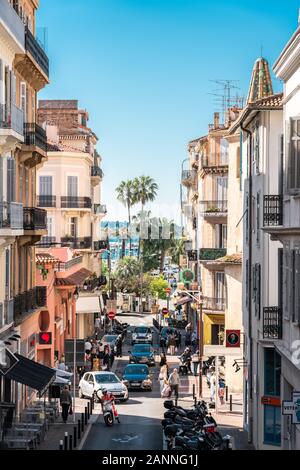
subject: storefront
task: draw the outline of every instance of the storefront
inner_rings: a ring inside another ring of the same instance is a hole
[[[204,344],[221,345],[224,343],[225,316],[224,314],[204,314]]]

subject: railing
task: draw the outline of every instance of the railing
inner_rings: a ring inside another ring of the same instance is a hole
[[[62,272],[66,271],[70,269],[74,266],[82,263],[83,259],[83,256],[77,256],[68,261],[63,263],[59,263],[57,270],[57,271]]]
[[[220,213],[226,213],[228,209],[228,205],[227,200],[220,200],[222,201],[216,200],[218,201],[200,201],[201,212],[205,215],[217,215]]]
[[[25,41],[25,32],[24,25],[17,13],[10,3],[6,0],[0,2],[0,17],[6,25],[8,29],[20,44],[20,45],[24,47]]]
[[[264,307],[263,312],[263,337],[267,339],[282,339],[282,310],[278,307]]]
[[[188,260],[191,261],[197,261],[197,251],[195,250],[190,250],[188,251],[187,252]]]
[[[37,203],[38,207],[44,207],[49,208],[56,207],[56,196],[48,195],[40,195],[38,196],[37,197]]]
[[[88,249],[92,247],[92,237],[85,237],[81,238],[71,237],[63,237],[62,239],[61,237],[61,242],[62,246],[68,246],[72,248],[79,249]]]
[[[226,248],[201,248],[199,252],[199,259],[202,261],[215,260],[217,259],[225,256],[227,251]]]
[[[79,289],[81,290],[90,292],[104,285],[106,285],[107,281],[106,277],[102,275],[99,277],[98,277],[88,280],[85,281],[82,288]]]
[[[42,127],[35,123],[25,123],[24,126],[24,141],[25,145],[30,146],[35,146],[39,148],[45,152],[47,151],[47,136],[46,132]]]
[[[200,161],[201,163],[202,168],[216,167],[221,166],[228,166],[229,160],[229,155],[227,154],[222,155],[220,154],[212,154],[210,155],[202,156]]]
[[[264,226],[278,226],[283,224],[283,199],[282,195],[265,195],[264,198],[264,215],[263,213]]]
[[[94,249],[95,251],[104,250],[109,250],[109,242],[106,240],[99,240],[94,242]]]
[[[91,198],[87,197],[65,196],[62,196],[61,199],[61,208],[89,208],[89,210],[92,206],[92,203]]]
[[[40,247],[47,248],[52,246],[55,245],[56,241],[56,237],[54,236],[43,236],[41,239],[35,246]]]
[[[181,178],[182,184],[186,184],[191,185],[195,182],[196,177],[196,173],[195,170],[183,170],[181,176]]]
[[[48,78],[49,76],[49,60],[47,55],[27,26],[25,28],[25,46],[26,50],[30,53],[33,58],[46,75]]]
[[[225,311],[225,307],[226,303],[224,298],[216,298],[204,297],[203,300],[203,309],[205,310],[224,311]]]
[[[91,176],[94,177],[98,177],[102,178],[103,177],[103,173],[102,169],[98,166],[92,166],[91,169]]]
[[[46,211],[42,209],[30,207],[25,207],[24,210],[24,230],[46,230],[47,228],[47,211]]]
[[[94,204],[94,214],[105,214],[107,213],[107,209],[106,205],[98,204]]]
[[[23,110],[19,108],[15,105],[10,103],[11,104],[0,104],[0,129],[10,129],[23,136],[24,130],[24,114]]]
[[[9,202],[11,203],[4,202],[0,202],[0,228],[10,228],[14,230],[23,230],[23,206],[21,203]]]
[[[32,311],[38,308],[45,307],[47,303],[47,288],[44,286],[37,286],[14,297],[14,316],[20,316],[24,314]]]

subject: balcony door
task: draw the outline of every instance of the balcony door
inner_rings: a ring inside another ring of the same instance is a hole
[[[40,176],[39,181],[39,188],[40,202],[44,205],[50,202],[51,204],[51,200],[53,193],[52,176]]]
[[[67,183],[67,196],[71,198],[78,197],[78,177],[76,176],[68,176]]]
[[[215,247],[218,248],[226,248],[227,246],[227,225],[225,224],[216,224],[215,227]]]
[[[216,302],[218,302],[222,303],[224,298],[225,298],[225,273],[223,272],[218,272],[216,273],[215,274],[215,298],[217,299]]]
[[[217,201],[227,201],[227,196],[228,182],[228,178],[226,177],[217,177],[216,184],[216,191]]]
[[[78,218],[76,217],[70,217],[69,220],[69,233],[72,238],[77,238],[78,232]]]
[[[220,144],[220,163],[221,165],[225,165],[228,164],[228,154],[229,144],[227,140],[222,138],[221,137]]]

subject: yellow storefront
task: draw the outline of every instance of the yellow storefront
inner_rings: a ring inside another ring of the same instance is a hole
[[[223,344],[223,336],[222,332],[224,331],[225,323],[225,314],[204,314],[204,345],[217,344]]]

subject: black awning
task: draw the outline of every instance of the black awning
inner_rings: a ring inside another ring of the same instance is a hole
[[[19,362],[6,374],[6,377],[14,381],[25,385],[29,387],[38,391],[40,395],[43,395],[49,386],[55,379],[56,374],[54,370],[41,364],[31,360],[19,354],[15,354]]]

